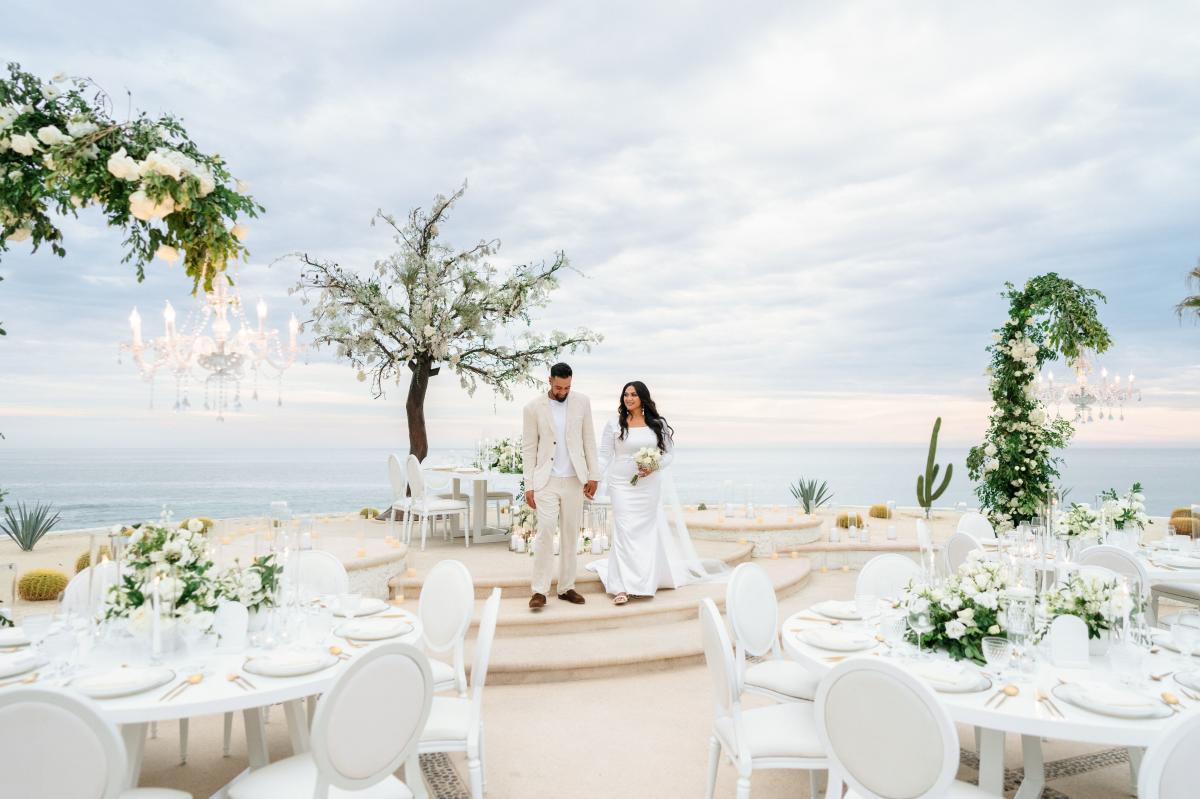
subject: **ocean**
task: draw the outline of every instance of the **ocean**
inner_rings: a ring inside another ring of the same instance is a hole
[[[194,515],[217,517],[266,515],[271,501],[286,500],[294,513],[347,512],[366,506],[385,507],[389,500],[385,449],[274,450],[66,449],[19,450],[0,446],[0,488],[9,493],[4,502],[51,502],[62,515],[58,529],[64,530],[157,518],[164,505],[178,518]],[[679,450],[673,469],[683,502],[751,501],[768,505],[794,502],[788,487],[801,477],[827,480],[834,496],[832,504],[860,505],[895,500],[899,506],[915,505],[915,483],[925,464],[926,448],[853,448],[799,447],[781,448]],[[1150,515],[1167,515],[1172,508],[1200,502],[1200,449],[1074,448],[1066,451],[1061,485],[1072,489],[1070,500],[1091,502],[1098,491],[1111,487],[1123,493],[1135,480],[1143,483]],[[937,462],[955,465],[951,484],[934,505],[946,507],[975,502],[965,466],[966,449],[940,448]],[[430,463],[468,462],[472,453],[464,450],[433,450]],[[516,489],[517,477],[509,476],[502,487]]]

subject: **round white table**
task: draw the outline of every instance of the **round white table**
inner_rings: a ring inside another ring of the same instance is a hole
[[[1111,671],[1103,658],[1092,658],[1091,669],[1060,669],[1040,658],[1035,673],[1023,676],[1024,683],[1013,680],[1021,692],[997,706],[984,707],[998,687],[972,693],[937,693],[955,721],[976,727],[979,731],[979,787],[998,796],[1003,795],[1004,757],[1004,740],[1007,733],[1021,734],[1024,759],[1024,779],[1016,796],[1025,799],[1039,796],[1045,783],[1044,768],[1040,739],[1045,738],[1101,745],[1129,747],[1134,770],[1140,760],[1141,750],[1156,738],[1170,718],[1133,720],[1117,718],[1084,710],[1055,697],[1053,701],[1066,718],[1058,718],[1038,702],[1035,695],[1037,688],[1049,693],[1060,677],[1069,680],[1094,679]],[[831,670],[836,663],[851,657],[885,657],[890,650],[883,644],[861,652],[839,653],[809,645],[799,638],[799,630],[829,628],[824,622],[805,621],[802,617],[820,618],[820,613],[805,609],[784,621],[782,640],[787,655],[819,673]],[[1179,656],[1165,649],[1146,658],[1146,674],[1158,674],[1177,669]],[[1195,712],[1200,704],[1183,698],[1181,687],[1168,678],[1153,684],[1160,690],[1170,690],[1185,701],[1184,713]],[[905,644],[890,660],[902,666],[911,661]],[[861,622],[841,622],[847,629],[862,629]],[[1200,658],[1194,657],[1196,668],[1200,668]]]
[[[229,786],[247,772],[268,765],[268,756],[264,712],[270,705],[283,704],[294,753],[308,750],[309,717],[302,700],[324,693],[358,656],[386,643],[402,642],[417,645],[421,637],[421,625],[416,615],[395,607],[386,614],[402,613],[413,626],[411,631],[401,636],[378,641],[350,643],[334,634],[324,646],[338,645],[348,657],[320,671],[291,677],[268,677],[243,670],[247,657],[263,653],[260,649],[232,652],[214,651],[201,662],[187,655],[163,661],[162,665],[175,671],[175,679],[165,685],[130,696],[94,700],[105,720],[119,726],[127,751],[127,785],[131,788],[138,784],[148,725],[154,722],[239,712],[244,716],[249,767],[213,796],[223,798]],[[202,681],[185,689],[171,700],[161,700],[166,692],[197,671],[204,675]],[[248,690],[227,679],[229,674],[240,674],[254,687]],[[62,688],[72,691],[69,679]],[[49,685],[63,684],[50,679]],[[82,673],[90,672],[86,665]]]
[[[444,478],[449,476],[451,485],[450,492],[455,499],[467,497],[461,490],[461,483],[465,481],[471,484],[470,504],[471,502],[470,529],[464,533],[471,536],[471,543],[507,542],[511,531],[505,528],[486,526],[488,484],[516,477],[516,475],[498,472],[434,466],[427,470]]]

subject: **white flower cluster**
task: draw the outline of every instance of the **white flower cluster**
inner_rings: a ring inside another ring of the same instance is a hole
[[[489,447],[486,456],[486,468],[495,469],[503,473],[521,473],[523,468],[522,443],[520,437],[511,437],[498,440]]]
[[[208,573],[212,567],[202,523],[197,518],[177,527],[164,520],[159,523],[146,523],[136,528],[113,527],[113,534],[130,533],[124,560],[125,580],[111,587],[105,603],[104,614],[106,618],[129,618],[132,629],[139,630],[150,623],[150,606],[152,593],[156,590],[169,618],[204,629],[211,625],[211,611],[216,601],[215,587]]]
[[[1085,619],[1095,638],[1098,629],[1108,629],[1109,623],[1129,616],[1134,607],[1129,590],[1121,590],[1119,581],[1107,580],[1100,576],[1076,574],[1061,588],[1047,595],[1047,618],[1049,622],[1061,615],[1075,615]]]
[[[1141,490],[1141,483],[1135,483],[1130,491],[1121,496],[1117,496],[1115,489],[1104,493],[1103,510],[1107,518],[1112,521],[1115,528],[1122,530],[1135,527],[1140,530],[1145,528],[1149,522],[1149,518],[1145,512],[1145,497]]]
[[[1091,508],[1088,503],[1072,503],[1069,509],[1059,513],[1055,520],[1055,528],[1059,534],[1069,537],[1088,537],[1099,536],[1100,532],[1099,516]]]
[[[928,588],[906,594],[903,605],[910,611],[924,612],[938,609],[941,617],[947,617],[937,635],[956,642],[967,635],[997,635],[1002,631],[999,622],[988,625],[986,629],[979,627],[976,617],[980,610],[996,611],[1006,583],[1001,566],[998,562],[986,560],[974,554],[958,568],[957,573],[948,578],[939,588]]]
[[[199,197],[208,196],[217,186],[210,170],[184,154],[175,150],[156,148],[141,162],[132,158],[123,147],[110,156],[107,163],[107,169],[114,177],[135,183],[150,175],[159,175],[182,181],[189,177],[195,177],[199,183]],[[130,194],[130,210],[133,216],[144,221],[165,217],[176,210],[175,200],[169,194],[158,201],[151,199],[142,187]]]
[[[271,606],[274,602],[272,587],[265,584],[261,569],[256,566],[242,568],[236,564],[224,572],[219,579],[219,590],[220,596],[240,603],[250,610],[254,610],[264,606]]]
[[[1016,370],[1019,374],[1022,370],[1030,375],[1035,374],[1037,367],[1037,356],[1040,346],[1023,334],[1017,333],[1007,340],[998,344],[998,348],[1007,353],[1012,360],[1017,362],[1021,367]]]

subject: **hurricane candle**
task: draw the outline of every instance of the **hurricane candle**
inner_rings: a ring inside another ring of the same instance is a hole
[[[898,536],[897,526],[894,524],[889,524],[887,528],[886,536],[888,540],[896,540]]]
[[[89,544],[88,548],[89,558],[88,562],[89,564],[87,586],[88,595],[87,608],[89,622],[96,617],[95,579],[94,581],[99,551],[95,534],[89,534]]]
[[[157,575],[153,578],[151,592],[151,652],[152,660],[158,662],[162,658],[161,613],[160,579]]]

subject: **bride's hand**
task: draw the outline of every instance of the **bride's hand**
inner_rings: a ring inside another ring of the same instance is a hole
[[[652,472],[651,470],[638,466],[638,477],[645,477],[651,474]]]

